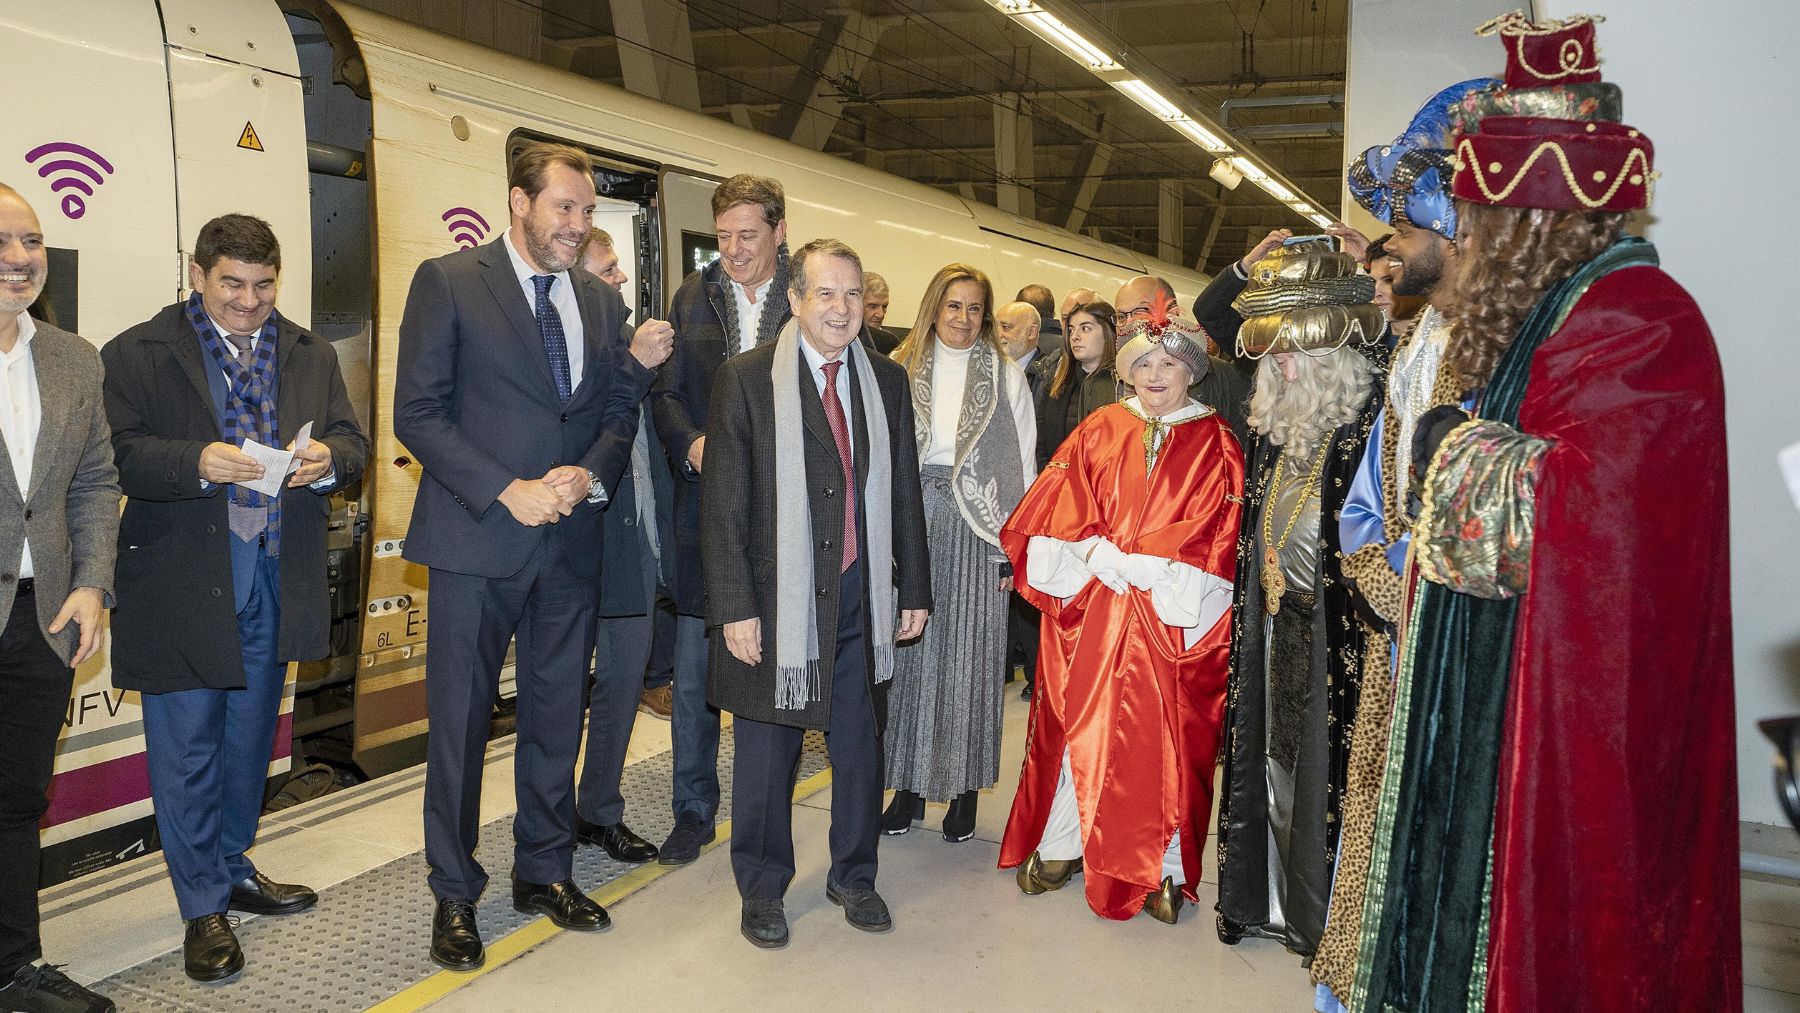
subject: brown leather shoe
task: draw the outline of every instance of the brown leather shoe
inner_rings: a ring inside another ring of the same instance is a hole
[[[1159,889],[1148,894],[1145,899],[1144,910],[1157,920],[1172,925],[1176,924],[1180,910],[1185,900],[1180,888],[1175,885],[1171,877],[1165,877]]]
[[[639,712],[648,714],[662,720],[672,720],[672,683],[659,687],[642,690],[638,707]]]
[[[1036,895],[1060,889],[1076,874],[1082,870],[1083,860],[1079,857],[1069,860],[1043,860],[1035,850],[1025,862],[1020,865],[1016,874],[1016,880],[1022,892],[1028,895]]]

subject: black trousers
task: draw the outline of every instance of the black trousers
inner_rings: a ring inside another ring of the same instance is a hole
[[[837,648],[831,675],[831,704],[827,742],[833,774],[830,832],[831,879],[841,886],[873,889],[876,874],[882,787],[882,750],[869,687],[866,609],[863,599],[862,568],[860,561],[843,574],[840,585]],[[742,898],[780,899],[796,872],[791,828],[794,785],[805,729],[738,718],[733,721],[735,744],[731,853],[733,872]],[[774,630],[764,627],[764,652],[773,651]]]
[[[1040,628],[1043,614],[1015,591],[1009,595],[1009,615],[1008,619],[1009,641],[1008,661],[1009,671],[1002,675],[1003,680],[1009,679],[1011,659],[1015,654],[1021,659],[1024,681],[1027,686],[1034,686],[1039,649]]]
[[[18,968],[41,957],[38,903],[39,869],[39,822],[48,807],[47,790],[52,776],[56,741],[66,714],[74,673],[50,647],[39,628],[34,592],[21,586],[0,639],[0,982],[10,981]]]
[[[514,763],[516,799],[514,872],[525,881],[544,885],[570,879],[575,841],[574,766],[581,742],[584,695],[595,636],[596,581],[577,575],[567,564],[560,531],[550,530],[519,572],[505,578],[485,578],[432,568],[428,607],[432,640],[426,663],[429,730],[424,805],[425,848],[432,891],[440,899],[477,900],[488,882],[486,871],[473,856],[478,834],[481,784],[494,698],[508,643],[516,638],[517,740]]]

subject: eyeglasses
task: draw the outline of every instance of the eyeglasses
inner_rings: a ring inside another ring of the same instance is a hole
[[[1115,324],[1122,329],[1125,324],[1134,320],[1144,320],[1149,318],[1151,314],[1151,307],[1143,306],[1129,311],[1115,312],[1114,316]]]

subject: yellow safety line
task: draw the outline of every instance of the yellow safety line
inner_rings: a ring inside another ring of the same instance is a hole
[[[499,968],[564,931],[546,918],[539,918],[486,946],[486,961],[482,967],[472,971],[441,970],[368,1009],[366,1013],[415,1013],[486,974]],[[616,904],[653,881],[683,867],[652,864],[640,867],[607,883],[590,896],[603,907]],[[794,798],[797,802],[814,794],[831,784],[831,769],[827,767],[796,784]],[[702,848],[702,854],[728,842],[731,830],[731,820],[718,823],[716,841]]]

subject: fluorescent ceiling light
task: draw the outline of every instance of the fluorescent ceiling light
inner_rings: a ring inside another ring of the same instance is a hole
[[[1278,200],[1286,203],[1298,200],[1298,198],[1292,191],[1272,179],[1264,178],[1262,179],[1252,179],[1256,184]]]
[[[1186,118],[1172,121],[1173,127],[1193,140],[1203,148],[1212,153],[1222,153],[1231,150],[1229,144],[1193,120]]]
[[[1086,64],[1093,70],[1114,70],[1119,66],[1114,58],[1056,18],[1040,10],[1032,10],[1017,15],[1019,19],[1027,24],[1034,32],[1050,42],[1070,57]]]
[[[1333,224],[1333,220],[1330,218],[1321,214],[1314,214],[1306,216],[1316,224],[1323,228]]]
[[[1185,116],[1180,109],[1143,81],[1135,78],[1114,81],[1110,82],[1115,88],[1125,93],[1144,108],[1161,118],[1167,120],[1179,120]]]
[[[1247,158],[1238,156],[1231,159],[1232,164],[1243,176],[1260,185],[1269,179],[1268,173]]]
[[[1295,201],[1288,204],[1291,209],[1304,216],[1317,213],[1317,209],[1308,203]]]

